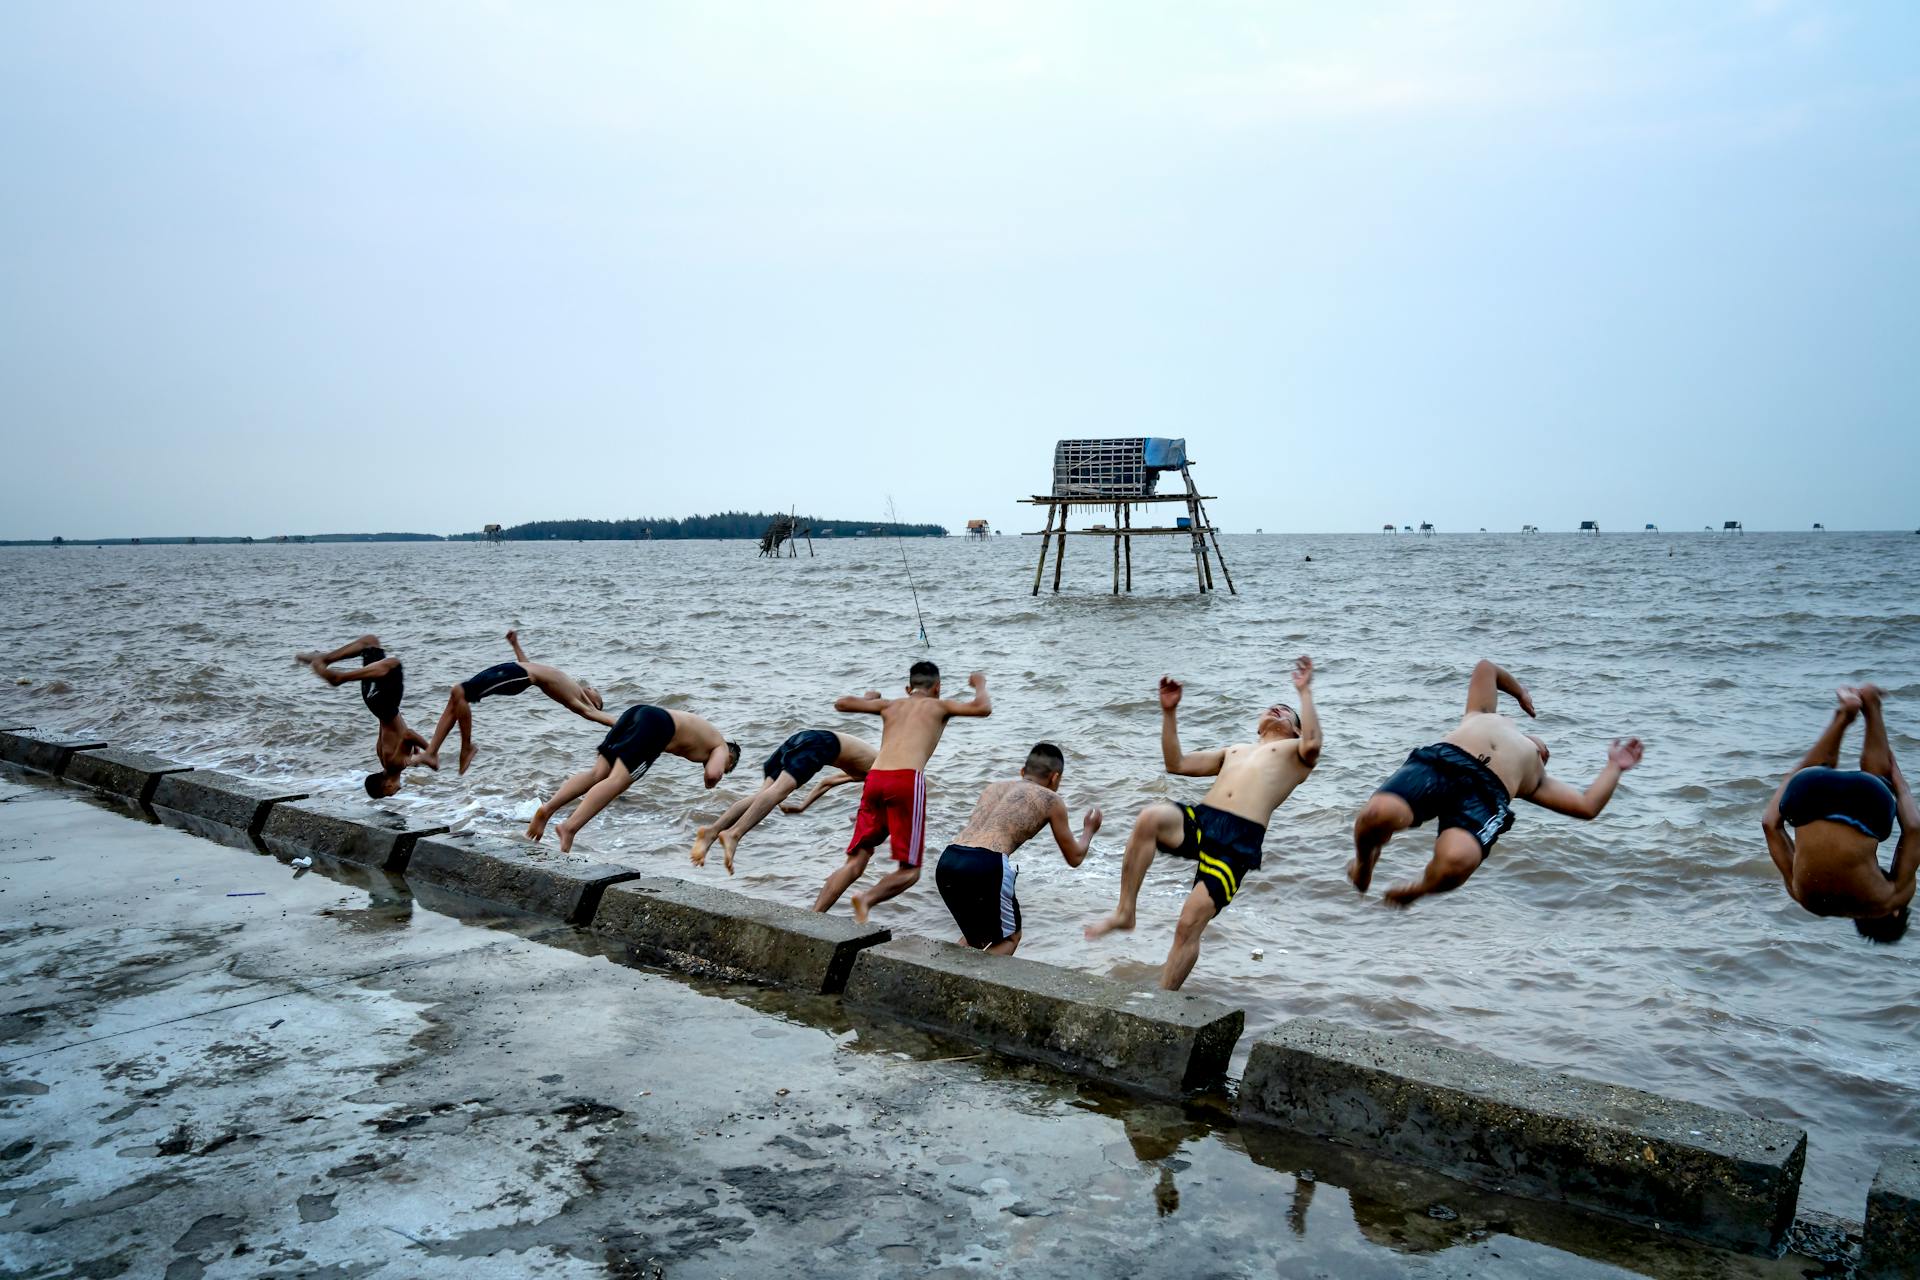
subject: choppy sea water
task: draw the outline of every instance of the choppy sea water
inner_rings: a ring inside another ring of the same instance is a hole
[[[1312,653],[1327,745],[1321,765],[1274,820],[1262,868],[1212,928],[1189,988],[1242,1004],[1252,1032],[1310,1013],[1805,1125],[1812,1135],[1803,1205],[1857,1217],[1881,1154],[1920,1140],[1920,933],[1893,949],[1866,944],[1845,922],[1813,919],[1785,897],[1757,829],[1766,796],[1825,721],[1834,684],[1872,680],[1885,685],[1896,753],[1920,762],[1920,537],[1836,535],[1247,536],[1224,539],[1239,595],[1194,596],[1191,559],[1176,539],[1138,541],[1133,596],[1111,597],[1111,546],[1075,539],[1060,595],[1032,596],[1034,539],[905,543],[935,659],[958,694],[970,669],[986,671],[997,709],[989,720],[954,722],[929,771],[929,865],[986,782],[1011,775],[1038,738],[1064,746],[1069,807],[1103,806],[1107,824],[1085,866],[1068,869],[1044,835],[1022,854],[1023,955],[1150,984],[1193,868],[1163,856],[1150,874],[1135,932],[1087,944],[1079,928],[1112,906],[1126,827],[1144,802],[1201,796],[1205,783],[1162,774],[1154,684],[1163,671],[1187,680],[1182,739],[1192,748],[1246,739],[1298,653]],[[684,861],[695,824],[759,783],[759,761],[792,730],[822,726],[873,736],[878,722],[832,712],[836,695],[899,688],[922,649],[897,542],[818,542],[816,558],[767,562],[747,543],[264,545],[0,549],[0,717],[138,744],[194,764],[350,791],[373,765],[373,724],[351,686],[330,690],[289,658],[373,630],[406,664],[408,721],[430,734],[450,684],[511,656],[501,635],[517,625],[531,655],[600,684],[612,709],[645,700],[700,712],[747,746],[741,769],[709,794],[692,766],[668,757],[585,832],[577,848],[724,883],[717,852],[703,871]],[[1532,690],[1557,775],[1585,784],[1614,735],[1639,734],[1648,752],[1599,821],[1584,825],[1522,804],[1516,825],[1464,889],[1396,913],[1376,893],[1425,861],[1431,828],[1390,844],[1367,899],[1343,881],[1352,813],[1410,749],[1444,735],[1461,711],[1468,668],[1482,654],[1507,664]],[[590,758],[602,731],[531,693],[480,704],[474,769],[411,774],[404,800],[483,828],[517,832],[535,803]],[[858,797],[846,787],[800,817],[773,816],[743,842],[734,889],[805,905],[840,859]],[[907,933],[954,934],[930,876],[876,915]]]

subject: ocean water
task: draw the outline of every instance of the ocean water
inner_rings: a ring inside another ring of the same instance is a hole
[[[790,732],[812,726],[876,735],[877,721],[832,712],[837,695],[899,688],[921,648],[903,551],[950,694],[974,668],[988,674],[995,715],[952,724],[929,770],[929,864],[988,781],[1013,775],[1033,741],[1058,741],[1069,757],[1062,791],[1075,815],[1098,803],[1107,821],[1086,864],[1069,869],[1044,835],[1022,854],[1023,955],[1150,985],[1193,868],[1163,856],[1149,875],[1135,932],[1085,943],[1080,928],[1113,906],[1125,832],[1140,806],[1158,798],[1198,799],[1206,784],[1161,772],[1155,682],[1166,671],[1187,681],[1182,740],[1193,748],[1246,739],[1299,653],[1313,654],[1326,743],[1321,765],[1274,820],[1262,868],[1210,930],[1190,988],[1247,1008],[1250,1034],[1309,1013],[1806,1125],[1811,1136],[1804,1205],[1857,1217],[1879,1156],[1920,1138],[1920,934],[1891,949],[1865,943],[1845,921],[1817,920],[1786,899],[1757,827],[1767,795],[1824,723],[1836,683],[1882,683],[1897,754],[1920,760],[1920,537],[1838,534],[1247,536],[1224,539],[1239,594],[1194,595],[1191,560],[1178,540],[1139,540],[1133,596],[1112,597],[1110,544],[1074,541],[1061,594],[1032,595],[1034,539],[818,542],[815,558],[762,561],[749,543],[412,544],[0,549],[0,717],[144,746],[199,765],[351,792],[373,764],[373,724],[351,686],[330,690],[290,659],[372,630],[407,664],[407,719],[429,734],[451,684],[511,655],[501,636],[516,625],[531,655],[600,684],[612,709],[644,700],[700,712],[747,746],[741,768],[711,793],[688,764],[666,757],[575,846],[660,871],[726,882],[717,851],[704,871],[686,865],[694,826],[758,784],[760,760]],[[1473,661],[1484,654],[1510,667],[1532,690],[1555,774],[1584,785],[1615,735],[1641,735],[1647,754],[1598,821],[1583,824],[1521,804],[1516,825],[1466,887],[1400,912],[1382,906],[1376,889],[1412,874],[1427,856],[1432,829],[1396,838],[1364,899],[1343,880],[1353,812],[1407,753],[1453,727]],[[469,774],[413,772],[402,800],[472,826],[512,833],[565,775],[589,762],[602,731],[532,693],[477,708],[478,758]],[[799,818],[775,814],[745,840],[731,888],[804,906],[841,859],[858,796],[845,787]],[[954,935],[930,875],[875,916],[903,932]]]

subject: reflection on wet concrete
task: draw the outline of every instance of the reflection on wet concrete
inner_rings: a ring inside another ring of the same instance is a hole
[[[1130,1275],[1398,1276],[1416,1259],[1424,1275],[1781,1277],[1839,1271],[1807,1258],[1748,1260],[1483,1191],[1320,1143],[1236,1125],[1222,1097],[1156,1103],[848,1010],[834,999],[683,977],[634,963],[590,934],[349,865],[318,861],[310,875],[50,799],[0,809],[0,875],[33,906],[0,930],[0,1123],[0,1258],[30,1274],[73,1274],[471,1276],[481,1258],[520,1274],[579,1275]],[[35,862],[29,850],[59,836],[69,866]]]

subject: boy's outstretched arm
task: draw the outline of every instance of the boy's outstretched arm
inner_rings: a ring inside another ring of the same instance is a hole
[[[972,699],[964,702],[951,699],[942,699],[942,707],[950,717],[985,717],[991,715],[992,705],[984,675],[977,671],[970,674],[969,683],[973,691]]]
[[[1488,660],[1482,659],[1476,666],[1472,674],[1466,707],[1467,714],[1498,712],[1498,694],[1505,693],[1512,697],[1529,717],[1535,717],[1534,705],[1526,688],[1505,669]]]
[[[327,665],[322,658],[315,657],[308,663],[315,674],[331,686],[337,686],[343,683],[377,679],[391,672],[401,664],[398,658],[387,657],[362,667],[338,668]]]
[[[506,638],[515,656],[515,660],[523,664],[530,661],[521,644],[516,629],[506,632]]]
[[[1183,695],[1183,684],[1169,676],[1163,676],[1160,681],[1158,695],[1162,711],[1161,741],[1164,765],[1168,773],[1180,776],[1217,776],[1224,761],[1224,749],[1187,753],[1180,746],[1177,724],[1177,708]]]
[[[1610,743],[1607,765],[1583,793],[1566,783],[1543,774],[1540,784],[1524,798],[1549,810],[1584,820],[1596,818],[1604,809],[1614,793],[1622,775],[1639,764],[1643,756],[1643,746],[1638,738],[1628,738]]]
[[[844,713],[880,714],[889,704],[891,700],[883,697],[876,691],[870,691],[859,697],[848,696],[837,699],[834,704],[834,710]]]
[[[1299,737],[1297,741],[1298,756],[1302,764],[1309,769],[1316,765],[1323,743],[1320,725],[1311,690],[1313,667],[1311,657],[1303,655],[1296,662],[1295,671],[1292,678],[1300,700],[1299,717]]]

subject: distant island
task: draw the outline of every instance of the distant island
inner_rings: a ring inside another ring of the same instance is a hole
[[[503,541],[561,541],[727,539],[756,541],[774,520],[787,518],[779,513],[730,512],[681,518],[638,518],[612,521],[587,519],[531,522],[502,528],[494,536]],[[0,546],[231,545],[273,543],[337,543],[487,541],[490,535],[483,531],[449,535],[397,532],[254,536],[174,536],[70,539],[60,536],[44,539],[0,540]],[[859,536],[946,537],[949,531],[940,524],[828,519],[809,515],[793,517],[796,529],[817,539]]]

